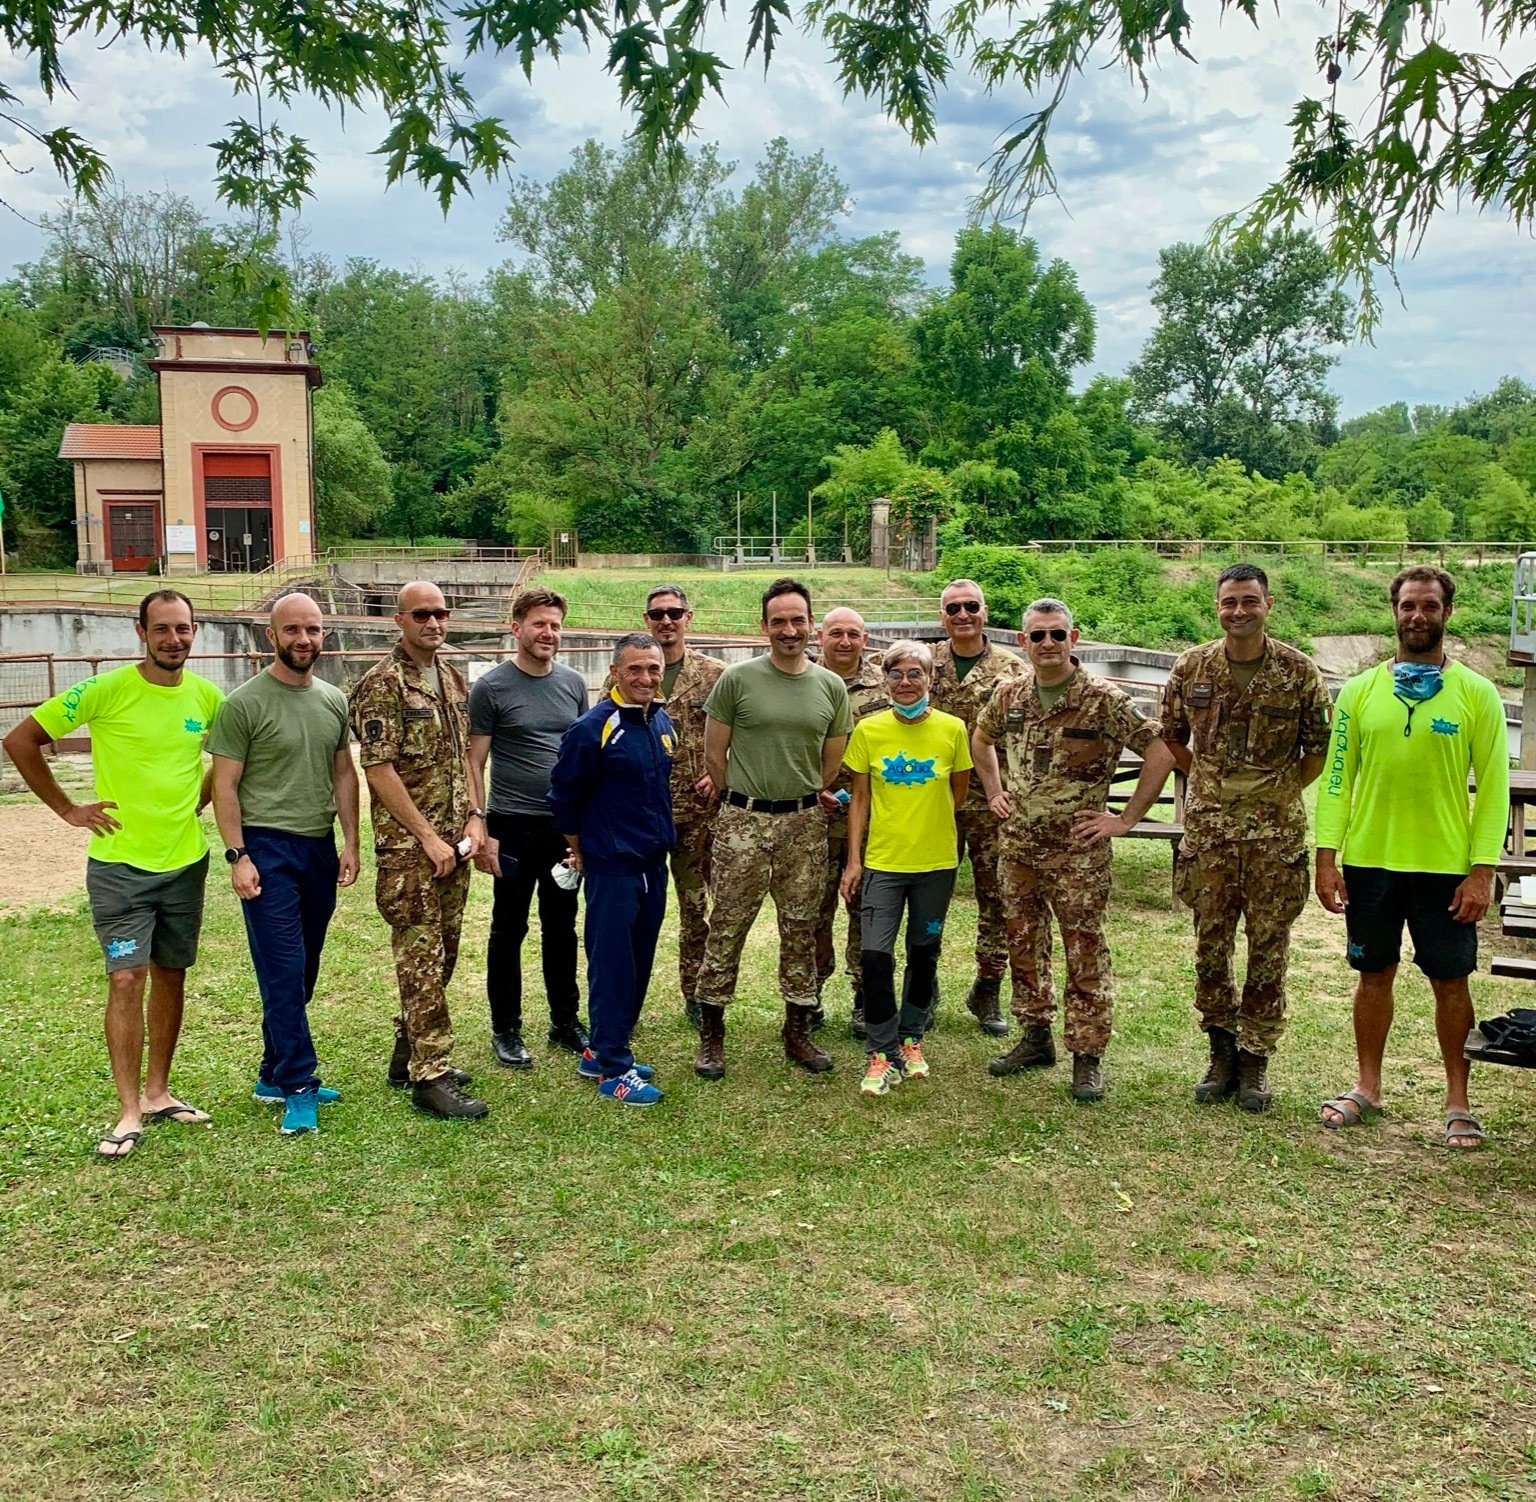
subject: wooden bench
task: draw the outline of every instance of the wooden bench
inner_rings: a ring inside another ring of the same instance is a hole
[[[1492,975],[1525,980],[1536,980],[1536,959],[1507,956],[1495,956],[1491,961],[1490,969]]]

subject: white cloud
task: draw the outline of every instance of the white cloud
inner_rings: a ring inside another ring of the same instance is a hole
[[[1028,225],[1047,255],[1068,259],[1099,316],[1097,369],[1118,371],[1135,358],[1154,320],[1147,293],[1163,245],[1202,237],[1214,215],[1242,208],[1279,170],[1287,156],[1289,107],[1316,79],[1313,46],[1323,12],[1265,11],[1258,30],[1230,12],[1222,24],[1202,22],[1192,44],[1199,66],[1165,53],[1151,70],[1147,96],[1120,71],[1093,67],[1074,85],[1053,143],[1063,202],[1039,204]],[[871,101],[842,98],[822,44],[794,33],[784,39],[766,81],[758,63],[737,67],[725,77],[729,105],[710,99],[700,111],[698,132],[749,171],[769,139],[782,133],[797,151],[822,150],[852,188],[849,234],[896,229],[941,283],[954,238],[984,180],[981,164],[1030,103],[1014,90],[990,94],[963,77],[941,99],[939,137],[920,153]],[[1333,379],[1349,413],[1391,400],[1452,401],[1509,373],[1536,379],[1536,258],[1531,241],[1498,215],[1445,215],[1402,277],[1406,312],[1390,296],[1375,344],[1346,350]],[[307,102],[293,112],[293,124],[317,149],[316,199],[304,212],[310,248],[338,258],[359,254],[437,274],[453,266],[476,274],[507,257],[495,236],[506,188],[483,183],[444,220],[434,199],[410,182],[385,191],[383,161],[372,153],[385,126],[377,113],[349,115],[346,125]],[[77,96],[57,102],[47,123],[69,123],[107,151],[122,180],[138,190],[170,186],[214,212],[208,142],[239,109],[203,55],[155,57],[120,41],[103,50],[77,40],[64,53]],[[577,50],[536,64],[531,83],[511,59],[475,60],[468,73],[485,106],[503,114],[520,147],[515,172],[546,180],[587,135],[618,144],[628,125],[600,59]],[[0,195],[33,218],[58,201],[57,185],[35,148],[0,135],[0,147],[31,175],[4,180]],[[0,273],[40,248],[36,230],[0,210]],[[15,88],[28,82],[22,61],[0,53],[0,80]],[[739,64],[742,31],[734,16],[719,45]],[[1370,87],[1356,80],[1345,88],[1348,109],[1365,109]],[[1455,40],[1476,35],[1476,18],[1458,16]]]

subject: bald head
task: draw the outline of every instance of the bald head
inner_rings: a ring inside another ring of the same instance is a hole
[[[405,614],[416,608],[441,608],[444,604],[444,598],[440,589],[436,584],[429,581],[411,581],[402,586],[397,597],[397,614]]]
[[[322,612],[314,600],[301,591],[281,596],[273,606],[266,634],[276,656],[272,671],[282,679],[296,682],[308,679],[323,649],[324,625]]]
[[[394,620],[401,632],[401,643],[407,654],[424,667],[430,665],[434,656],[446,641],[449,613],[443,594],[437,585],[428,581],[412,581],[402,587],[397,598],[397,609]]]
[[[858,670],[868,639],[864,621],[858,612],[849,607],[837,607],[827,612],[821,624],[819,636],[824,666],[846,679],[854,677]]]

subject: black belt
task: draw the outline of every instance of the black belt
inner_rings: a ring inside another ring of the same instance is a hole
[[[798,798],[776,799],[750,798],[736,791],[727,789],[723,795],[723,802],[755,813],[784,814],[802,811],[818,805],[819,797],[818,793],[810,793]]]

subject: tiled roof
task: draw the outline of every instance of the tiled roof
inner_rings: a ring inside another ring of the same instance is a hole
[[[66,428],[58,455],[60,459],[130,459],[161,460],[161,428],[157,425],[123,425],[71,423]]]

